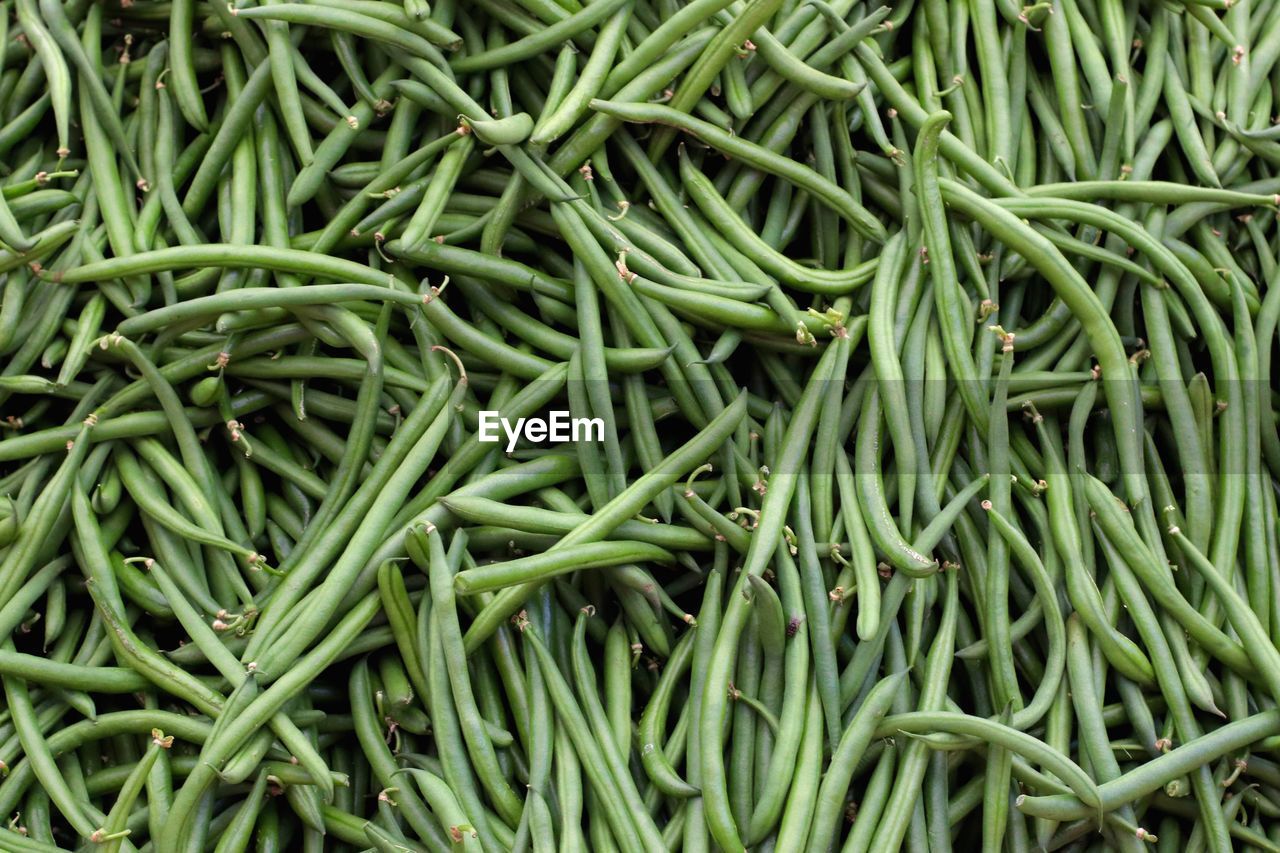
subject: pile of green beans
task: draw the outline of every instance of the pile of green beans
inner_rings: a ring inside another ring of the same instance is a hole
[[[0,851],[622,851],[1280,851],[1280,439],[1273,351],[1280,315],[1280,3],[1257,0],[903,0],[893,7],[837,0],[0,0]],[[554,412],[589,428],[567,442],[486,430]]]

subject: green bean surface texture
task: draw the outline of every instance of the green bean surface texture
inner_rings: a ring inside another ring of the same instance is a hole
[[[403,853],[604,851],[1280,851],[1280,118],[1280,3],[1272,0],[965,0],[327,0],[0,0],[0,851]]]

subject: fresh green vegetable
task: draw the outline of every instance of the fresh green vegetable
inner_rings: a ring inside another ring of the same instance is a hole
[[[1246,0],[859,3],[852,0],[264,0],[0,1],[0,850],[236,851],[867,850],[1280,850],[1280,419],[1272,360],[1280,319],[1280,4]]]

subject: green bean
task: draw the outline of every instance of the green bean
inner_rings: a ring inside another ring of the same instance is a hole
[[[1110,664],[1127,677],[1139,683],[1150,684],[1154,677],[1151,665],[1144,652],[1127,637],[1115,630],[1106,618],[1096,581],[1085,573],[1080,555],[1083,545],[1075,519],[1072,495],[1073,482],[1068,476],[1060,447],[1044,424],[1044,419],[1035,411],[1032,416],[1042,440],[1041,444],[1046,464],[1045,478],[1048,484],[1048,502],[1055,547],[1061,550],[1065,563],[1068,598],[1076,609],[1080,619],[1088,626]]]
[[[454,585],[460,595],[472,595],[520,584],[537,583],[559,574],[585,569],[606,567],[645,561],[670,562],[675,558],[664,549],[650,544],[638,542],[611,541],[578,544],[555,551],[468,570],[460,573],[454,578]]]
[[[1052,580],[1039,557],[1023,533],[997,511],[988,501],[982,504],[998,534],[1007,541],[1014,556],[1030,576],[1044,611],[1046,630],[1049,642],[1049,654],[1045,664],[1045,673],[1031,701],[1023,708],[1014,712],[1009,721],[1011,728],[1028,728],[1044,714],[1055,699],[1063,672],[1066,648],[1065,627]]]
[[[44,24],[36,0],[15,0],[15,10],[24,34],[39,58],[51,98],[57,126],[58,155],[60,159],[70,156],[69,131],[71,115],[71,85],[70,72],[60,47]],[[19,242],[14,248],[19,250],[27,248]]]
[[[614,778],[638,835],[645,839],[645,847],[652,847],[659,835],[656,825],[645,810],[626,764],[626,755],[608,734],[607,727],[608,721],[599,696],[599,690],[590,660],[586,656],[585,637],[587,613],[580,611],[576,620],[571,652],[572,666],[578,694],[589,724],[601,749],[610,773]]]
[[[897,714],[883,720],[876,731],[906,731],[889,726],[892,721],[900,719],[931,718],[941,715],[934,712],[943,705],[944,693],[952,662],[958,606],[958,580],[952,571],[946,577],[946,602],[938,631],[929,650],[923,687],[918,702],[919,711],[912,714]],[[912,805],[918,801],[918,792],[927,764],[926,744],[917,742],[907,745],[900,757],[897,778],[871,841],[872,849],[883,849],[876,842],[897,846],[905,835]],[[964,725],[972,719],[966,716],[959,724]],[[1090,779],[1084,788],[1093,786]]]
[[[733,431],[745,413],[746,395],[740,395],[736,400],[707,425],[705,429],[678,450],[664,459],[660,466],[648,472],[558,542],[556,547],[562,549],[574,545],[596,542],[608,536],[619,524],[639,511],[659,492],[664,490],[713,449],[721,445]],[[536,581],[505,590],[484,607],[464,637],[469,648],[474,648],[488,636],[499,622],[512,614],[537,586]]]
[[[586,772],[596,793],[605,801],[604,817],[624,850],[637,848],[638,841],[633,834],[638,829],[627,818],[627,807],[623,804],[621,794],[604,759],[600,754],[599,745],[590,736],[590,728],[588,722],[550,654],[535,632],[526,624],[522,630],[532,646],[545,676],[548,689],[556,708],[557,716],[561,718],[574,750],[583,755],[581,766]]]
[[[1121,775],[1121,770],[1110,748],[1105,725],[1101,719],[1098,698],[1093,688],[1090,670],[1087,641],[1078,619],[1073,618],[1067,622],[1068,650],[1068,663],[1071,680],[1071,693],[1077,717],[1080,721],[1081,737],[1086,740],[1087,753],[1096,775],[1102,778],[1103,783],[1114,780]],[[1127,819],[1132,820],[1131,815],[1121,814]],[[1128,847],[1135,847],[1135,842],[1129,842]]]
[[[823,728],[819,716],[820,704],[812,693],[809,699],[805,724],[805,738],[797,763],[796,775],[779,828],[780,835],[785,839],[799,839],[808,835],[818,791],[818,780],[821,774]],[[798,848],[798,840],[791,843]]]
[[[17,539],[9,549],[0,565],[0,600],[8,601],[24,583],[37,562],[43,541],[54,525],[65,501],[73,488],[73,481],[89,450],[88,435],[93,422],[78,427],[66,458],[59,467],[48,487],[42,491],[21,525]]]
[[[668,106],[630,104],[614,101],[592,100],[592,110],[629,122],[663,124],[686,132],[721,152],[740,159],[756,168],[790,181],[809,192],[840,214],[861,234],[877,242],[883,242],[886,236],[884,227],[842,189],[794,161],[767,151],[752,143],[735,138],[709,123],[687,116]]]
[[[430,538],[431,529],[418,529],[410,535],[429,538],[433,613],[438,621],[440,637],[458,714],[467,746],[481,783],[510,825],[518,821],[518,808],[515,796],[503,781],[494,778],[498,770],[492,741],[479,724],[480,715],[475,705],[475,700],[462,652],[462,634],[453,605],[452,584],[448,577],[448,568],[441,537]]]
[[[809,636],[811,643],[815,685],[823,711],[828,739],[833,748],[840,738],[842,705],[839,695],[839,677],[828,604],[830,600],[825,584],[814,541],[811,507],[809,478],[803,476],[796,490],[796,534],[800,541],[798,560],[802,582],[806,617],[809,624]],[[749,575],[749,580],[757,576]]]
[[[95,830],[94,821],[69,786],[54,761],[52,750],[36,726],[34,711],[25,682],[5,675],[3,681],[7,704],[13,713],[13,717],[27,760],[37,778],[54,803],[70,822],[77,833],[86,838],[92,836]]]
[[[884,495],[884,487],[877,469],[879,464],[877,456],[882,409],[877,387],[868,385],[859,422],[859,433],[854,467],[859,506],[872,542],[885,554],[893,565],[914,577],[925,577],[937,571],[939,563],[906,541],[888,508]]]
[[[428,189],[402,234],[403,245],[412,250],[431,236],[431,231],[443,208],[447,195],[451,192],[459,174],[471,150],[470,138],[466,137],[460,144],[452,145],[446,150],[434,173]]]
[[[336,610],[340,602],[332,597],[321,598],[327,590],[349,582],[360,571],[375,548],[384,526],[391,518],[394,505],[384,504],[371,512],[374,497],[407,492],[408,483],[416,479],[430,462],[443,440],[455,403],[451,401],[425,412],[421,425],[396,448],[397,453],[386,453],[388,464],[375,478],[368,479],[352,499],[352,503],[364,507],[367,515],[353,519],[342,527],[332,526],[328,532],[333,534],[328,553],[335,556],[341,555],[324,580],[311,594],[317,601],[315,608],[307,610],[304,617],[289,624],[289,631],[271,647],[270,654],[277,659],[286,660],[313,637],[306,637],[308,633],[317,634],[323,629],[325,620]],[[290,571],[289,582],[272,599],[271,604],[277,618],[284,618],[284,608],[299,601],[326,566],[322,561],[325,552],[318,552],[320,557]],[[465,376],[453,392],[456,399],[466,388]],[[265,661],[261,664],[266,672],[272,672]]]
[[[1228,620],[1242,641],[1243,647],[1253,660],[1259,676],[1268,682],[1268,689],[1274,690],[1276,685],[1270,684],[1276,671],[1275,662],[1270,652],[1275,648],[1268,643],[1259,645],[1259,640],[1266,637],[1267,633],[1257,615],[1240,596],[1231,585],[1175,524],[1168,530],[1181,551],[1214,592],[1222,601]]]
[[[736,15],[711,40],[687,73],[679,90],[671,100],[671,111],[679,113],[687,113],[693,105],[701,99],[716,77],[737,52],[739,45],[773,16],[781,4],[778,0],[753,0]],[[663,129],[657,134],[650,147],[650,158],[657,159],[674,138],[674,131]]]
[[[463,73],[488,70],[541,54],[549,48],[586,30],[607,19],[628,0],[608,0],[608,2],[596,3],[560,21],[524,38],[508,44],[454,61],[451,65],[455,71]]]
[[[0,652],[0,671],[29,681],[74,689],[108,693],[138,691],[147,683],[128,669],[104,667],[87,667],[50,661],[42,668],[40,658],[15,652]]]
[[[1151,595],[1205,648],[1231,662],[1232,667],[1247,672],[1253,668],[1244,650],[1239,644],[1225,636],[1186,602],[1169,577],[1168,569],[1157,564],[1148,546],[1142,542],[1123,508],[1107,487],[1094,477],[1088,476],[1085,480],[1085,490],[1089,505],[1107,535],[1121,545],[1132,569],[1141,575]]]
[[[536,145],[548,145],[566,133],[585,113],[589,101],[597,95],[605,84],[610,65],[613,61],[632,13],[631,3],[619,8],[602,28],[590,57],[575,81],[556,101],[553,110],[539,116],[531,137],[531,142]]]
[[[850,81],[824,72],[815,68],[813,58],[808,65],[794,54],[767,30],[761,28],[755,34],[756,48],[762,58],[779,76],[797,86],[827,99],[842,100],[856,97],[864,89],[865,81]]]
[[[1271,483],[1280,455],[1269,383],[1276,318],[1277,131],[1270,129],[1280,14],[1266,4],[1197,0],[1169,8],[1096,0],[1018,7],[1006,0],[863,7],[851,0],[558,0],[279,0],[247,7],[0,1],[0,403],[0,669],[8,700],[0,712],[0,848],[53,849],[67,832],[114,849],[261,849],[520,850],[960,849],[1101,846],[1199,848],[1268,847],[1275,720],[1280,542]],[[537,431],[562,410],[602,427],[560,442]],[[184,742],[170,750],[150,741],[153,727]]]
[[[305,680],[309,669],[320,663],[332,660],[353,637],[368,623],[377,607],[376,595],[364,599],[341,621],[333,633],[322,641],[300,662],[298,667],[283,675],[247,707],[216,740],[212,739],[205,744],[204,756],[211,763],[218,762],[279,709]],[[173,811],[175,815],[184,815],[183,805],[198,799],[211,780],[209,774],[215,772],[205,764],[190,776],[174,800]],[[181,837],[189,823],[177,818],[165,826],[166,837]]]
[[[903,672],[889,676],[877,683],[860,706],[849,725],[844,728],[822,780],[808,844],[818,849],[826,849],[830,846],[844,803],[847,788],[855,770],[870,744],[876,727],[887,712],[908,675]]]
[[[206,317],[217,317],[229,309],[242,310],[269,307],[324,305],[347,301],[369,300],[388,301],[407,306],[422,305],[422,298],[386,287],[366,284],[311,285],[286,289],[270,288],[240,288],[233,293],[225,292],[188,300],[129,318],[117,327],[118,334],[129,336],[141,335],[174,323],[180,323]]]
[[[170,19],[169,46],[171,53],[171,62],[170,66],[176,99],[187,122],[201,132],[208,128],[208,119],[203,100],[200,94],[192,52],[193,46],[191,37],[194,20],[194,4],[188,0],[179,0],[173,7]]]
[[[718,224],[725,236],[739,251],[757,258],[772,273],[788,284],[799,289],[833,295],[842,294],[865,282],[876,266],[870,261],[846,272],[833,273],[826,270],[806,268],[772,249],[745,226],[707,178],[694,167],[681,146],[680,151],[681,175],[686,187],[709,220]]]
[[[1192,769],[1243,746],[1274,734],[1278,722],[1273,712],[1263,712],[1222,726],[1213,732],[1166,753],[1111,781],[1097,787],[1098,797],[1104,811],[1110,810],[1160,789],[1168,780],[1177,778]],[[1057,794],[1041,797],[1021,797],[1018,808],[1026,813],[1063,820],[1090,816],[1091,808],[1071,794]]]
[[[734,661],[737,641],[747,616],[738,597],[732,597],[716,645],[716,652],[706,681],[712,690],[704,700],[699,727],[700,738],[708,751],[702,754],[701,781],[709,829],[720,845],[729,849],[740,849],[743,845],[724,794],[725,769],[719,747],[722,738],[721,720],[725,704],[724,690]],[[760,575],[776,551],[782,532],[786,509],[790,503],[798,482],[798,461],[785,455],[778,460],[760,512],[761,521],[753,535],[743,568],[743,576]],[[836,337],[835,345],[829,348],[807,386],[799,410],[788,426],[785,444],[787,454],[797,455],[806,446],[816,425],[819,389],[828,380],[831,363],[850,338],[845,335]]]
[[[1111,406],[1117,441],[1123,458],[1130,463],[1125,477],[1126,487],[1135,501],[1142,499],[1147,491],[1137,470],[1131,466],[1142,456],[1136,446],[1140,432],[1135,420],[1136,401],[1128,377],[1128,363],[1114,327],[1094,295],[1075,272],[1064,264],[1060,255],[1046,245],[1041,250],[1038,240],[1012,220],[997,216],[975,194],[949,181],[943,183],[944,195],[955,206],[994,230],[1006,244],[1019,249],[1046,274],[1058,294],[1080,319],[1097,354],[1104,376],[1104,391]]]

